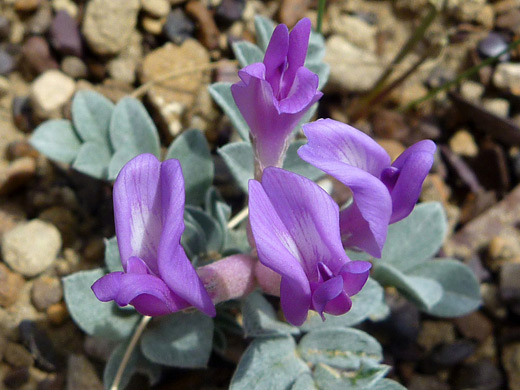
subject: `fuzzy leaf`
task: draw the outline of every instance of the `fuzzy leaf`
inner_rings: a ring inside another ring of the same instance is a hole
[[[144,331],[141,341],[141,350],[146,357],[153,362],[168,366],[184,368],[190,368],[205,367],[208,361],[211,352],[214,326],[211,318],[199,312],[187,313],[179,312],[158,319],[157,323],[153,323]]]
[[[105,247],[105,264],[109,272],[123,271],[123,269],[120,257],[117,241],[117,237],[115,235],[109,239],[104,239]]]
[[[112,114],[115,106],[112,102],[102,95],[94,91],[82,90],[76,93],[72,102],[72,115],[74,126],[83,141],[90,141],[105,145],[110,152],[109,132],[109,128]]]
[[[184,132],[173,141],[169,148],[165,159],[173,158],[179,160],[181,164],[185,183],[186,199],[186,203],[198,205],[204,201],[205,195],[212,183],[214,175],[214,167],[208,143],[204,135],[200,130],[193,129]]]
[[[132,332],[140,317],[134,310],[122,310],[113,302],[100,302],[95,296],[91,289],[92,284],[98,279],[106,274],[101,268],[87,271],[81,271],[68,276],[63,279],[65,299],[69,313],[77,325],[88,334],[92,336],[97,336],[117,340],[121,340],[127,338]]]
[[[111,158],[111,152],[107,145],[96,142],[90,141],[83,143],[72,166],[77,171],[98,179],[107,179],[108,175],[108,169]]]
[[[255,26],[256,39],[259,47],[265,53],[274,30],[275,26],[273,21],[263,16],[257,15],[254,20]]]
[[[74,129],[71,122],[67,120],[49,120],[38,126],[33,133],[29,141],[32,146],[40,152],[52,160],[71,164],[76,157],[81,147],[81,141]]]
[[[218,221],[217,221],[205,212],[198,208],[191,206],[186,206],[185,210],[198,224],[200,226],[205,238],[206,244],[206,251],[214,251],[218,252],[222,248],[223,242],[223,233],[220,225]]]
[[[222,82],[218,82],[210,85],[209,90],[211,96],[229,118],[232,124],[237,131],[240,137],[245,141],[249,141],[249,127],[243,117],[235,102],[231,93],[231,87],[232,83]]]
[[[238,185],[246,194],[248,190],[248,181],[254,177],[254,171],[253,150],[251,144],[247,142],[234,142],[226,145],[218,149],[218,153],[219,153],[230,170]]]
[[[323,364],[318,364],[314,371],[314,378],[318,388],[330,390],[365,390],[370,389],[380,381],[386,374],[389,370],[389,366],[377,364],[378,365],[368,364],[362,365],[359,370],[355,371],[343,372],[327,365]]]
[[[291,171],[298,174],[306,177],[314,181],[318,179],[324,175],[322,171],[318,169],[301,159],[297,153],[297,150],[307,142],[303,140],[297,140],[289,145],[285,159],[283,163],[283,169]]]
[[[233,43],[232,46],[233,51],[240,64],[241,67],[245,67],[254,63],[263,62],[264,53],[259,47],[254,44],[247,41],[239,41]]]

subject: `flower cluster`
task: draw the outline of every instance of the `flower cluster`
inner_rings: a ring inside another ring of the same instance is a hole
[[[351,297],[360,291],[368,279],[371,266],[370,262],[350,260],[344,248],[363,250],[375,257],[379,257],[386,239],[389,224],[399,221],[410,213],[418,199],[422,184],[433,163],[435,144],[427,140],[416,143],[393,162],[383,148],[360,130],[330,119],[319,120],[302,126],[309,142],[297,151],[302,159],[334,177],[350,189],[353,195],[351,204],[340,212],[339,207],[326,192],[311,180],[280,168],[293,130],[308,110],[323,95],[318,90],[318,76],[304,67],[311,27],[309,19],[302,19],[290,33],[285,25],[279,25],[274,31],[263,61],[246,67],[239,72],[241,81],[232,86],[233,98],[250,128],[256,166],[255,179],[249,181],[250,234],[260,263],[271,270],[271,284],[277,283],[283,311],[289,323],[300,325],[306,320],[309,310],[314,310],[325,319],[324,314],[340,315],[349,311],[352,305]],[[100,301],[114,301],[121,306],[131,304],[141,313],[147,315],[161,315],[193,307],[211,316],[215,315],[215,302],[244,294],[253,288],[250,276],[254,269],[258,270],[249,256],[224,259],[196,272],[179,242],[184,229],[184,182],[180,164],[176,159],[160,163],[153,155],[141,155],[130,161],[121,171],[114,186],[114,205],[116,233],[124,272],[110,272],[91,287]],[[242,285],[233,293],[233,283]]]

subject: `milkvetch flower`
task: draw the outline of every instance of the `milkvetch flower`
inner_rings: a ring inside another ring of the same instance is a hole
[[[353,196],[352,204],[340,212],[340,226],[342,239],[345,246],[363,250],[375,257],[380,257],[386,237],[389,224],[397,222],[410,214],[419,197],[423,182],[432,166],[436,147],[433,141],[427,140],[420,141],[408,148],[392,164],[390,157],[382,147],[366,134],[346,124],[329,119],[323,119],[304,125],[303,130],[308,139],[308,143],[299,149],[298,154],[304,160],[337,179],[351,189]]]
[[[259,179],[264,168],[268,166],[281,166],[288,143],[288,139],[291,133],[308,109],[321,98],[322,94],[318,89],[318,76],[304,67],[311,28],[311,21],[306,18],[298,22],[290,33],[286,25],[281,24],[275,28],[262,63],[255,63],[248,66],[239,71],[240,81],[231,87],[233,97],[238,107],[250,129],[255,152],[255,158],[256,168],[255,177]]]
[[[192,306],[211,316],[215,316],[215,307],[180,243],[181,236],[184,230],[183,218],[185,197],[182,170],[178,160],[172,159],[160,163],[152,154],[143,154],[134,158],[123,167],[116,180],[113,193],[116,236],[124,272],[113,272],[101,278],[93,284],[92,289],[97,298],[104,302],[114,300],[119,306],[132,305],[143,315],[156,316],[171,313]]]
[[[351,296],[359,292],[367,281],[371,264],[363,261],[350,261],[342,246],[339,229],[339,208],[325,191],[313,182],[302,176],[274,167],[265,168],[261,183],[255,180],[249,182],[249,204],[251,231],[255,241],[259,259],[262,264],[281,275],[280,294],[282,309],[288,321],[295,325],[301,325],[305,320],[310,309],[320,314],[327,313],[334,315],[340,315],[349,311],[352,305]]]

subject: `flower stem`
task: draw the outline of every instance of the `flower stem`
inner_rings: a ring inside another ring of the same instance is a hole
[[[238,60],[223,60],[215,62],[198,66],[192,67],[188,69],[178,70],[166,73],[158,77],[143,84],[132,92],[131,97],[138,98],[144,94],[152,87],[156,84],[163,82],[167,80],[187,75],[188,74],[210,70],[215,69],[225,64],[230,65],[238,64]]]
[[[136,329],[127,347],[119,366],[112,384],[109,390],[118,390],[119,385],[121,381],[124,371],[136,346],[139,339],[152,317],[148,316],[143,316]]]
[[[325,10],[326,0],[319,0],[318,8],[317,23],[317,32],[321,34],[322,34],[322,27],[324,15]]]
[[[227,227],[230,229],[232,229],[239,225],[245,218],[247,218],[249,211],[248,207],[245,207],[228,222]]]

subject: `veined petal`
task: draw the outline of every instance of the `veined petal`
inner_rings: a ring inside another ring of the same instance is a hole
[[[288,322],[296,326],[301,326],[306,319],[311,305],[311,291],[309,283],[305,278],[305,282],[296,280],[283,276],[280,285],[280,301],[283,312]]]
[[[285,69],[289,47],[289,34],[287,26],[283,24],[279,24],[274,30],[265,54],[263,62],[266,68],[265,78],[271,85],[274,91],[278,92],[282,75]]]
[[[317,264],[321,261],[335,274],[348,259],[342,247],[338,223],[338,207],[326,192],[309,179],[291,172],[269,166],[263,173],[262,186],[273,208],[297,247],[299,252],[301,261],[309,280],[317,280]]]
[[[392,166],[401,170],[398,178],[391,193],[393,208],[390,223],[394,223],[404,218],[410,214],[418,199],[425,179],[433,164],[436,146],[431,140],[424,140],[413,145],[404,152],[396,160]]]
[[[247,86],[250,82],[251,78],[256,78],[260,79],[265,80],[265,75],[266,69],[264,63],[254,63],[247,66],[238,71],[238,76]]]
[[[345,292],[341,292],[337,297],[331,300],[327,303],[325,307],[324,312],[329,314],[338,316],[347,313],[351,308],[353,303],[351,299]]]
[[[322,161],[332,161],[341,162],[363,170],[378,178],[380,177],[382,170],[390,165],[390,158],[384,149],[366,134],[352,127],[340,122],[330,119],[320,119],[320,120],[303,125],[303,130],[309,142],[300,148],[298,153],[302,159],[323,170],[320,165]]]
[[[287,54],[287,60],[288,66],[283,76],[283,84],[281,92],[281,96],[283,97],[287,96],[294,80],[298,69],[304,65],[308,49],[309,38],[311,31],[311,21],[307,18],[303,18],[296,24],[289,34],[289,46]]]
[[[138,257],[133,256],[128,259],[127,264],[127,273],[142,274],[150,274],[150,271],[146,265],[146,263]]]
[[[366,261],[352,261],[345,264],[340,272],[343,279],[343,289],[348,296],[352,296],[358,293],[363,287],[368,279],[370,272],[372,266],[370,262]]]
[[[306,68],[304,67],[299,67],[296,72],[290,87],[287,97],[279,102],[279,112],[282,113],[293,114],[304,113],[324,95],[321,92],[317,90],[319,81],[318,76]]]
[[[119,271],[117,272],[112,272],[102,277],[95,282],[91,287],[98,300],[104,302],[108,302],[115,299],[118,293],[122,275],[125,273]]]
[[[129,161],[121,170],[114,184],[113,197],[116,234],[123,267],[126,271],[127,260],[132,256],[136,256],[142,259],[153,273],[157,273],[157,252],[162,229],[162,214],[160,184],[160,162],[151,154],[142,154]]]

